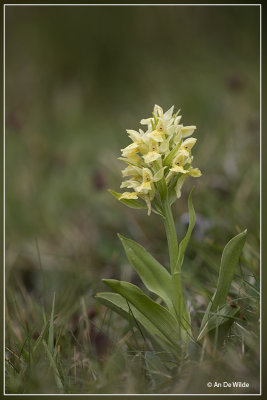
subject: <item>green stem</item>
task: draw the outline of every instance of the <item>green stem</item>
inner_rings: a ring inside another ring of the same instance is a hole
[[[181,275],[180,271],[176,271],[175,268],[177,263],[179,251],[176,230],[170,203],[168,196],[168,189],[165,178],[164,178],[157,182],[157,187],[160,195],[162,210],[168,245],[170,261],[170,267],[172,278],[172,291],[173,305],[176,313],[176,317],[179,323],[180,329],[181,339],[186,342],[188,338],[188,335],[191,335],[190,321],[190,317],[188,312],[185,306],[182,287]],[[154,166],[154,172],[156,172],[163,166],[156,161],[153,166]]]
[[[168,191],[166,195],[162,199],[162,206],[164,218],[164,222],[168,244],[169,253],[170,261],[170,268],[172,277],[173,287],[173,304],[176,311],[178,321],[180,326],[181,332],[181,337],[186,341],[188,337],[185,331],[187,331],[189,335],[191,335],[190,318],[185,306],[182,286],[181,275],[180,271],[175,271],[176,264],[178,259],[178,250],[179,252],[177,236],[171,206],[168,199]]]
[[[170,261],[170,268],[172,275],[174,274],[175,266],[177,262],[178,258],[178,244],[175,226],[173,217],[171,209],[171,207],[168,200],[168,195],[164,200],[163,198],[162,204],[164,215],[164,222],[167,238],[169,251]]]

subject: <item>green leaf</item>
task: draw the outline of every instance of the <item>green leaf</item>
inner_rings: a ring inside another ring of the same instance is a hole
[[[138,200],[132,199],[120,199],[120,197],[122,193],[118,193],[110,189],[108,191],[117,199],[122,203],[131,208],[138,209],[147,209],[147,207],[145,203]]]
[[[188,200],[189,218],[189,224],[187,232],[184,238],[181,242],[179,246],[179,249],[178,258],[175,270],[180,272],[184,258],[184,254],[188,245],[193,229],[195,225],[195,213],[192,201],[192,196],[194,188],[193,188],[190,193]]]
[[[147,318],[131,304],[131,310],[134,316],[133,318],[130,312],[129,307],[126,300],[120,295],[116,293],[107,292],[98,293],[95,297],[96,299],[107,307],[116,312],[120,315],[127,320],[130,320],[134,324],[134,318],[139,322],[145,330],[151,341],[155,341],[164,349],[169,351],[174,349],[173,345],[159,329],[152,324],[148,318]]]
[[[221,328],[225,325],[230,322],[227,327],[229,329],[232,324],[237,313],[239,313],[240,309],[240,308],[236,306],[234,307],[227,303],[217,312],[213,313],[210,314],[209,317],[204,325],[201,330],[197,339],[197,341],[198,341],[202,340],[204,336],[205,336],[212,331],[216,329]]]
[[[155,302],[147,296],[136,286],[127,282],[124,282],[111,279],[103,279],[103,282],[113,289],[114,291],[118,293],[122,296],[129,302],[153,324],[174,346],[177,346],[180,338],[179,335],[178,323],[172,314],[165,308]]]
[[[209,318],[210,313],[215,312],[221,308],[225,305],[230,286],[234,276],[235,270],[237,266],[242,250],[246,240],[247,230],[237,235],[229,241],[225,247],[222,255],[220,268],[218,281],[216,290],[208,306],[203,318],[201,326],[201,331]]]
[[[139,275],[145,285],[147,289],[159,296],[166,304],[170,310],[173,310],[173,306],[171,296],[172,284],[171,280],[171,276],[167,270],[140,245],[134,241],[126,238],[118,234],[119,237],[122,243],[128,259],[135,269]]]

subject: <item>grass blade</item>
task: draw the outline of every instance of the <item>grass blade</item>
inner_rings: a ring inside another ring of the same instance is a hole
[[[54,292],[53,299],[52,308],[51,313],[49,327],[48,344],[48,348],[51,354],[53,354],[54,344],[54,317],[55,299],[55,294]]]
[[[64,391],[64,389],[62,381],[58,370],[54,359],[45,341],[43,340],[42,342],[46,353],[50,362],[50,365],[54,373],[54,375],[57,387],[58,387],[59,391],[63,393]]]

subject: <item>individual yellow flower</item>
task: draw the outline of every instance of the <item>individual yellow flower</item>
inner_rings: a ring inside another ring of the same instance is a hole
[[[137,143],[133,143],[129,145],[123,149],[121,149],[122,155],[124,157],[128,158],[133,154],[135,154],[139,152],[139,145]]]
[[[186,173],[179,177],[177,181],[175,189],[178,200],[181,196],[181,189],[185,180],[187,177],[189,175],[193,177],[198,177],[202,175],[200,170],[197,168],[192,168],[190,167],[186,172]]]
[[[191,158],[189,158],[187,152],[182,149],[183,150],[179,150],[172,163],[172,165],[166,178],[166,182],[168,183],[173,175],[176,173],[180,173],[185,174],[188,172],[187,169],[184,169],[184,165],[189,163],[191,162]]]
[[[170,150],[169,149],[170,142],[171,138],[171,136],[168,137],[160,143],[159,148],[159,152],[164,155],[169,153]]]
[[[136,153],[133,153],[126,158],[122,157],[119,157],[118,159],[127,163],[131,165],[140,166],[141,166],[142,162],[142,159],[140,155]]]
[[[178,173],[185,173],[188,171],[183,168],[185,161],[185,157],[183,153],[180,153],[175,159],[172,165],[172,168],[170,168],[170,171]]]
[[[126,130],[130,138],[131,138],[134,143],[134,144],[138,146],[138,151],[142,152],[140,153],[143,154],[144,154],[148,152],[148,139],[147,137],[141,129],[139,132],[132,130],[128,129]]]
[[[202,174],[200,170],[198,169],[200,168],[192,168],[190,167],[188,171],[188,174],[193,177],[200,177]]]
[[[135,180],[139,178],[138,177],[134,177],[134,178],[126,180],[121,183],[120,188],[131,188],[135,189],[136,187],[140,185],[140,182],[141,181]]]
[[[126,131],[133,142],[136,143],[142,142],[143,138],[142,137],[143,135],[139,132],[135,131],[137,130],[126,129]]]
[[[147,136],[151,138],[157,142],[163,142],[165,140],[165,136],[163,127],[161,125],[160,127],[147,134]]]
[[[136,191],[142,193],[146,194],[153,189],[153,175],[151,171],[147,168],[143,168],[142,173],[142,177],[143,179],[142,184],[136,187]]]
[[[125,177],[131,176],[138,175],[142,176],[142,168],[136,166],[131,165],[127,166],[123,171],[122,169],[122,176]]]
[[[131,199],[138,199],[137,193],[135,192],[124,192],[124,194],[123,192],[119,198],[119,200],[126,199],[130,200]]]
[[[196,129],[196,126],[182,126],[181,128],[181,132],[183,137],[186,138],[192,135]]]
[[[151,213],[151,203],[155,195],[155,189],[153,185],[151,192],[150,190],[148,193],[148,194],[139,193],[138,196],[146,202],[147,207],[148,211],[148,215],[152,214]]]
[[[186,140],[182,142],[181,149],[185,150],[187,153],[189,157],[189,155],[191,150],[195,144],[197,140],[196,138],[190,138],[186,139]]]
[[[160,106],[156,105],[155,105],[152,118],[142,119],[140,123],[148,126],[148,130],[151,132],[153,129],[153,123],[157,124],[156,125],[156,129],[167,135],[171,135],[176,131],[178,124],[179,119],[174,118],[173,114],[173,110],[174,106],[172,106],[169,110],[164,113],[162,108]]]
[[[149,144],[149,149],[148,153],[143,156],[144,161],[148,164],[160,158],[161,158],[161,154],[159,152],[159,147],[158,142],[151,138]]]

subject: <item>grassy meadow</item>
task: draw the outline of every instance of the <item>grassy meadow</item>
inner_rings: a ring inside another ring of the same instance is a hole
[[[259,393],[259,298],[260,258],[259,253],[260,191],[259,42],[259,7],[6,7],[6,274],[6,354],[6,393],[18,394],[35,393],[133,393]],[[108,192],[109,187],[119,192],[122,164],[118,159],[121,149],[129,143],[125,129],[138,129],[140,119],[150,116],[155,103],[167,110],[174,104],[176,109],[180,108],[184,125],[196,125],[197,144],[194,149],[194,164],[201,169],[203,176],[197,180],[187,179],[180,199],[174,203],[173,208],[178,237],[183,237],[187,226],[187,197],[194,184],[195,188],[193,200],[198,219],[183,266],[183,283],[187,304],[191,312],[194,334],[198,330],[204,310],[215,289],[222,250],[230,238],[247,228],[248,236],[229,296],[238,304],[241,310],[227,338],[216,353],[210,354],[194,346],[188,354],[182,354],[174,363],[157,353],[143,337],[138,327],[97,303],[94,297],[97,292],[107,290],[100,279],[112,278],[131,282],[146,290],[127,259],[116,232],[138,241],[164,265],[169,261],[164,227],[156,215],[147,216],[145,211],[132,210],[119,203]],[[207,381],[249,381],[249,388],[207,388]]]

